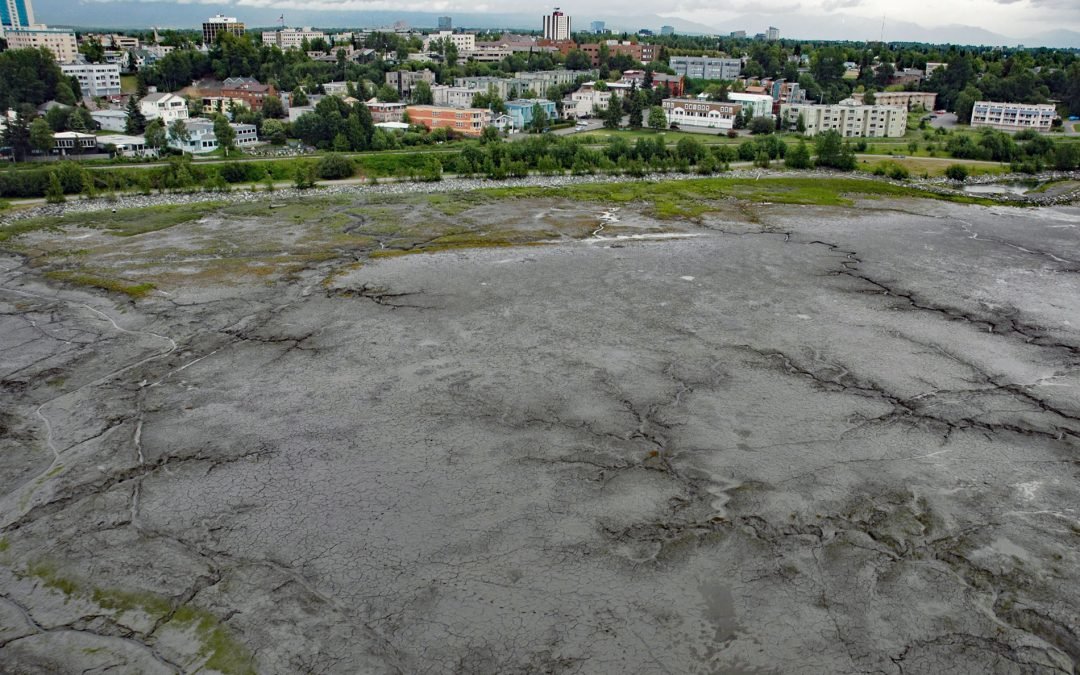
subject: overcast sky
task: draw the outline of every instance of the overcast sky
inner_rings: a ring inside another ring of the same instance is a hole
[[[956,24],[978,27],[1008,36],[1022,37],[1059,29],[1080,31],[1080,0],[909,0],[902,2],[891,0],[676,0],[671,3],[640,2],[628,3],[624,0],[547,0],[541,3],[523,3],[518,0],[35,0],[35,4],[54,5],[58,3],[85,7],[101,3],[162,2],[172,7],[183,6],[198,14],[213,5],[215,10],[224,8],[239,15],[257,8],[292,13],[325,10],[342,12],[369,11],[428,12],[471,14],[489,12],[540,15],[558,2],[566,12],[577,19],[575,28],[585,28],[583,20],[604,19],[614,23],[620,16],[655,14],[678,17],[721,29],[744,28],[752,33],[764,30],[765,26],[732,24],[734,20],[743,15],[756,15],[780,27],[785,36],[843,23],[845,15],[862,24],[858,32],[866,33],[869,20],[877,27],[885,17],[885,38],[889,39],[889,22],[909,22],[932,28]],[[855,39],[866,39],[870,36],[851,35]]]

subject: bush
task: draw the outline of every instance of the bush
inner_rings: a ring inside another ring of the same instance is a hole
[[[49,173],[49,183],[45,195],[47,203],[54,204],[63,203],[65,200],[64,192],[59,179],[56,173]]]
[[[726,132],[727,137],[731,139],[737,138],[739,134],[738,133],[735,129],[731,129]]]
[[[968,168],[966,166],[957,164],[949,165],[945,170],[945,176],[949,179],[954,181],[963,182],[968,178],[969,174]]]
[[[896,180],[907,180],[910,176],[909,172],[905,167],[895,164],[888,167],[887,174],[889,178]]]
[[[321,158],[316,165],[316,169],[318,177],[325,180],[336,180],[349,178],[354,175],[356,168],[354,162],[347,157],[337,154],[328,154]]]
[[[757,117],[752,119],[749,125],[750,133],[754,135],[765,135],[773,133],[775,130],[775,120],[770,117]]]

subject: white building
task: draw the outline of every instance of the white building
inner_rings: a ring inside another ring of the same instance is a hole
[[[121,110],[109,109],[107,110],[95,110],[90,113],[93,120],[99,125],[102,130],[108,131],[125,132],[128,116],[126,110]]]
[[[597,90],[594,82],[588,82],[583,84],[579,90],[571,93],[569,98],[563,100],[563,108],[564,116],[568,118],[589,118],[606,110],[610,102],[612,92],[608,90]]]
[[[758,94],[750,94],[739,92],[730,92],[727,97],[729,101],[740,103],[744,108],[749,108],[752,112],[753,117],[759,117],[772,116],[773,106],[774,101],[772,97],[768,95]]]
[[[556,7],[552,14],[543,16],[543,35],[544,39],[559,41],[560,40],[569,40],[572,32],[571,23],[571,18],[562,12]]]
[[[104,149],[105,146],[112,145],[118,155],[126,157],[137,157],[156,156],[157,152],[152,148],[147,147],[145,137],[143,136],[134,136],[122,134],[114,134],[110,135],[101,135],[97,137],[98,147]]]
[[[439,31],[441,32],[430,34],[425,37],[423,44],[424,51],[430,51],[430,46],[433,41],[440,40],[445,44],[449,41],[454,44],[460,54],[464,52],[470,52],[476,50],[475,35],[470,33],[454,33],[451,31]]]
[[[314,30],[310,27],[301,28],[285,28],[274,31],[267,31],[262,33],[262,41],[264,45],[275,46],[283,50],[300,48],[305,40],[310,42],[316,39],[323,39],[329,41],[326,34],[322,31]]]
[[[704,101],[672,98],[664,100],[662,106],[669,124],[675,124],[681,127],[694,127],[721,130],[728,130],[733,129],[735,120],[741,112],[742,107],[739,103]]]
[[[119,65],[115,63],[83,63],[77,62],[61,64],[60,69],[66,76],[73,76],[77,78],[84,96],[95,97],[117,96],[121,94],[120,71]]]
[[[54,144],[54,148],[60,155],[75,154],[84,154],[94,152],[97,148],[98,138],[95,134],[91,134],[71,131],[64,131],[53,134]]]
[[[160,118],[167,127],[177,120],[185,120],[189,119],[189,114],[186,100],[182,97],[169,93],[151,93],[139,100],[140,110],[145,118],[149,120]]]
[[[742,70],[742,63],[741,59],[696,56],[671,56],[669,62],[670,67],[674,70],[676,75],[680,75],[690,79],[719,80],[731,81],[739,77]]]
[[[203,119],[195,119],[187,122],[188,141],[177,140],[170,137],[168,143],[170,147],[192,154],[203,154],[212,152],[219,147],[214,132],[214,121]],[[235,133],[235,143],[238,148],[252,145],[258,142],[255,125],[230,123]]]
[[[446,107],[463,108],[471,108],[474,97],[478,94],[485,94],[487,90],[468,87],[453,87],[442,85],[436,85],[431,87],[433,98],[433,105]]]
[[[4,28],[4,37],[7,41],[8,49],[45,48],[52,52],[57,62],[62,63],[74,62],[78,56],[78,46],[73,29],[50,29],[44,26],[32,26],[24,28],[12,29]]]
[[[1053,121],[1056,116],[1056,107],[1052,104],[1031,104],[979,101],[974,104],[971,119],[971,127],[989,127],[1005,131],[1018,131],[1030,129],[1042,132],[1049,132]]]
[[[901,106],[911,110],[918,107],[928,110],[935,110],[937,94],[933,92],[920,92],[898,91],[894,92],[884,91],[874,93],[873,97],[875,105]],[[856,102],[862,104],[866,95],[862,92],[856,92],[851,95]]]
[[[776,41],[780,39],[779,29],[775,27],[770,26],[767,30],[766,35],[766,39],[769,41]]]
[[[907,120],[908,114],[906,108],[896,106],[858,105],[850,98],[836,105],[787,104],[781,105],[781,118],[788,129],[796,128],[798,117],[802,115],[806,136],[812,136],[830,130],[836,131],[845,137],[903,137],[907,130]]]

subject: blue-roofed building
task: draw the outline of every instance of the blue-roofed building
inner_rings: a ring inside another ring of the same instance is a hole
[[[513,121],[513,130],[524,130],[532,123],[534,107],[538,104],[546,114],[549,121],[557,120],[557,108],[555,102],[547,99],[516,99],[505,103],[508,114]]]
[[[30,0],[0,0],[0,25],[3,29],[20,28],[27,28],[35,24],[33,10]]]

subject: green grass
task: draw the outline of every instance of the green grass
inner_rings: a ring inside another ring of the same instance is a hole
[[[60,216],[29,219],[22,221],[0,231],[0,242],[24,233],[40,229],[55,229],[67,226],[77,226],[103,229],[116,236],[132,236],[157,231],[202,218],[207,214],[221,207],[223,203],[212,202],[206,203],[168,205],[119,210],[114,213],[110,211],[100,211],[80,213],[71,213]]]
[[[727,138],[725,131],[714,134],[685,132],[676,130],[667,130],[659,132],[649,129],[621,129],[617,130],[601,129],[576,134],[572,137],[599,143],[603,143],[613,137],[621,137],[631,142],[635,141],[639,138],[652,138],[661,134],[668,144],[676,143],[683,138],[693,138],[705,144],[736,144],[747,141],[749,137],[740,137],[733,139]]]
[[[694,217],[722,208],[719,201],[733,199],[749,201],[822,206],[849,206],[854,203],[851,197],[916,197],[968,203],[993,204],[993,200],[959,195],[941,195],[914,187],[900,186],[885,182],[842,177],[832,178],[784,177],[755,179],[722,177],[679,181],[591,184],[549,189],[541,188],[498,188],[483,190],[484,194],[492,198],[559,197],[581,201],[605,203],[651,202],[654,215],[663,218]]]
[[[200,645],[199,656],[205,659],[199,670],[217,671],[226,675],[254,675],[251,653],[245,646],[234,639],[229,630],[209,611],[187,604],[175,608],[172,599],[155,593],[91,587],[79,581],[62,576],[52,563],[38,562],[27,566],[26,574],[37,579],[46,587],[58,591],[68,599],[75,597],[90,601],[105,609],[121,614],[128,612],[141,612],[156,620],[166,620],[162,626],[184,632],[193,631]]]
[[[121,93],[134,93],[137,89],[137,77],[133,75],[121,75],[120,79],[121,81]]]
[[[69,284],[103,290],[107,292],[123,294],[133,299],[138,299],[144,297],[151,291],[155,289],[155,285],[148,282],[138,283],[95,275],[90,273],[65,270],[48,271],[43,275],[47,278]]]

